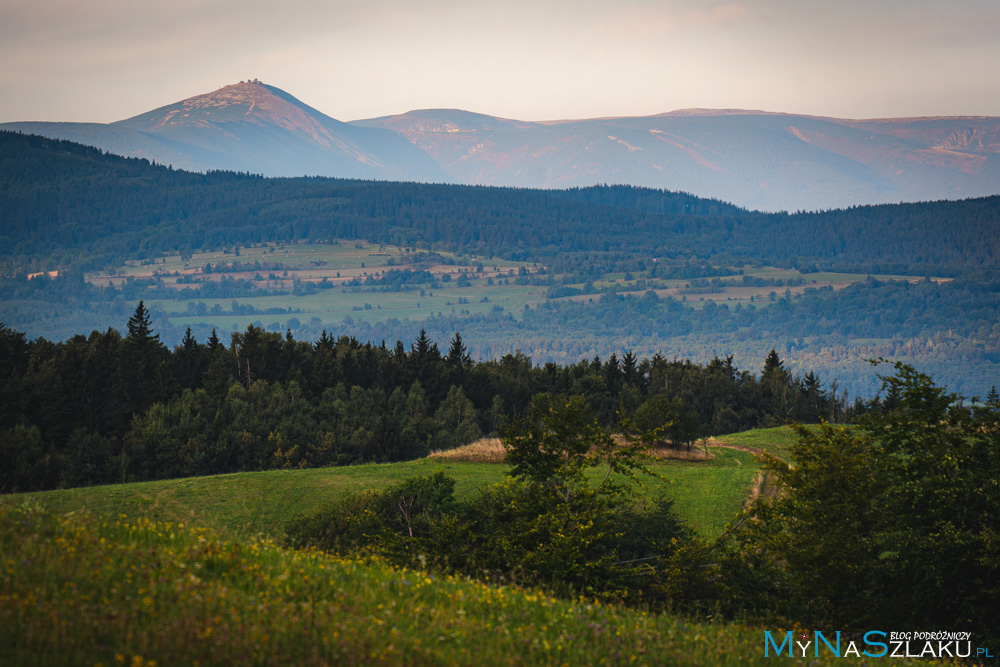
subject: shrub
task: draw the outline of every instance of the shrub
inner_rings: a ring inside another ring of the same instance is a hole
[[[792,465],[773,459],[769,468],[778,475],[779,493],[775,498],[759,502],[730,544],[724,563],[731,597],[752,614],[793,618],[802,623],[831,625],[846,630],[874,627],[963,628],[977,633],[978,640],[998,638],[997,629],[988,612],[1000,595],[1000,488],[996,472],[1000,469],[1000,411],[991,407],[966,408],[959,397],[935,386],[929,377],[898,363],[895,376],[883,378],[883,390],[898,399],[891,409],[865,417],[858,432],[823,424],[817,429],[798,428],[798,440],[790,449]]]
[[[398,565],[432,567],[441,571],[541,588],[568,596],[581,595],[662,605],[688,596],[705,581],[699,567],[707,552],[673,511],[673,501],[665,497],[640,502],[623,478],[649,471],[643,466],[644,447],[638,438],[615,438],[597,422],[583,399],[544,395],[532,402],[525,419],[510,426],[503,440],[511,467],[509,479],[482,490],[476,497],[461,503],[453,502],[453,481],[441,473],[409,480],[380,493],[365,493],[346,498],[292,522],[287,531],[289,542],[338,552],[378,556]],[[624,433],[635,430],[622,423]]]
[[[314,546],[323,550],[340,554],[365,552],[374,554],[389,555],[398,551],[407,538],[423,537],[427,534],[430,518],[434,513],[442,511],[454,503],[454,479],[440,472],[431,475],[412,478],[380,492],[368,491],[337,499],[318,509],[292,519],[286,527],[286,543],[299,547]]]

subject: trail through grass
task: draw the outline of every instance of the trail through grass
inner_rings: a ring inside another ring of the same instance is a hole
[[[787,458],[789,447],[795,437],[795,431],[789,426],[779,426],[779,427],[755,429],[739,433],[716,436],[713,440],[721,444],[747,447],[761,450],[775,455],[782,459]]]

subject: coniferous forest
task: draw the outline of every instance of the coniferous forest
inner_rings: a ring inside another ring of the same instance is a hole
[[[4,410],[0,430],[0,457],[9,462],[0,478],[0,493],[244,471],[410,460],[471,442],[521,416],[539,394],[583,397],[602,424],[611,427],[621,416],[658,410],[672,423],[668,439],[689,446],[704,436],[796,421],[845,421],[878,405],[833,395],[811,372],[800,378],[786,371],[777,352],[771,352],[760,374],[736,368],[728,357],[703,365],[657,356],[639,359],[629,351],[564,366],[549,363],[539,367],[523,354],[508,354],[495,361],[473,362],[458,332],[444,351],[422,331],[414,341],[379,345],[323,335],[314,344],[252,326],[223,342],[215,333],[203,344],[189,335],[172,350],[161,342],[142,303],[130,317],[125,335],[113,329],[54,343],[41,339],[33,341],[7,327],[0,331]]]
[[[358,238],[398,245],[415,244],[514,259],[555,261],[554,271],[561,272],[563,263],[578,271],[605,270],[606,252],[621,267],[644,267],[655,258],[764,257],[811,269],[954,276],[996,271],[1000,266],[997,250],[1000,225],[1000,197],[910,204],[871,206],[815,213],[763,214],[684,194],[619,186],[554,191],[338,180],[323,178],[268,178],[231,172],[189,173],[109,154],[69,142],[0,131],[0,194],[4,202],[4,274],[60,269],[93,270],[128,259],[157,256],[160,252],[314,238]]]

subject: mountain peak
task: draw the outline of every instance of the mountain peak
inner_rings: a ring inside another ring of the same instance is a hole
[[[446,174],[424,153],[397,133],[387,129],[356,127],[331,118],[278,88],[253,79],[225,86],[214,91],[194,96],[112,124],[108,128],[136,133],[133,143],[153,139],[160,143],[188,153],[192,159],[176,161],[190,168],[245,170],[272,176],[320,175],[355,178],[384,178],[400,180],[448,180]]]
[[[225,123],[242,122],[273,125],[290,131],[303,133],[319,144],[327,146],[336,141],[329,130],[341,123],[312,108],[285,92],[254,79],[225,86],[212,92],[194,96],[170,105],[115,123],[134,129],[147,132],[160,132],[173,128],[218,126]]]

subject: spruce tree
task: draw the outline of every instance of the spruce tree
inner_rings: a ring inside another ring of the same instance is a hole
[[[127,326],[129,334],[127,338],[140,344],[144,344],[149,341],[159,341],[159,334],[152,334],[151,322],[148,310],[144,307],[144,303],[141,299],[133,315],[129,318]]]
[[[772,349],[766,359],[760,381],[764,392],[765,406],[771,416],[771,422],[776,425],[784,422],[790,415],[789,385],[791,381],[791,375],[784,367],[775,349]]]
[[[446,360],[449,366],[456,369],[471,366],[472,362],[461,337],[460,333],[456,332],[451,344]]]
[[[991,389],[987,396],[985,403],[988,407],[996,409],[1000,407],[1000,394],[998,394],[997,390],[995,385],[991,385]]]
[[[418,337],[412,346],[411,351],[421,362],[430,354],[431,343],[425,329],[421,329]]]
[[[213,353],[217,350],[222,346],[220,340],[217,335],[216,329],[213,326],[212,332],[208,340],[209,350]]]
[[[160,367],[166,365],[170,358],[169,350],[160,342],[158,334],[153,333],[149,312],[141,300],[127,323],[128,334],[122,343],[120,372],[118,386],[119,403],[118,425],[120,429],[126,428],[133,415],[144,410],[163,395],[168,394],[170,389],[169,370],[165,371]]]

